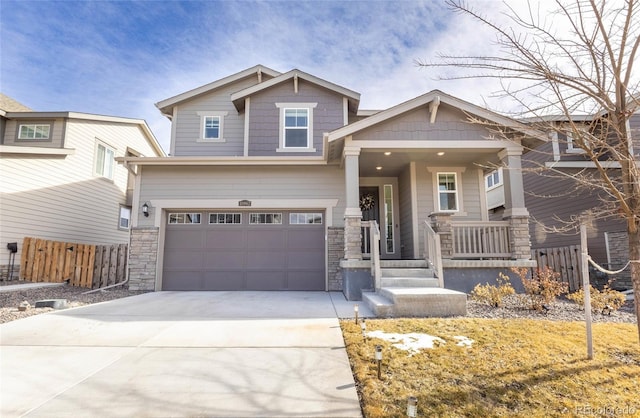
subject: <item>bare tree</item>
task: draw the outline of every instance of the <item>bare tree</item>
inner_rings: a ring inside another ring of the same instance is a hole
[[[527,12],[521,14],[507,4],[509,24],[499,24],[462,0],[447,0],[447,5],[457,13],[472,18],[495,33],[496,54],[449,55],[441,53],[435,62],[417,62],[423,67],[442,67],[454,71],[462,69],[463,75],[447,75],[440,79],[490,78],[500,80],[502,95],[516,102],[530,121],[536,120],[536,126],[551,131],[570,129],[573,147],[581,149],[593,168],[571,172],[546,168],[549,175],[569,177],[577,186],[597,190],[603,202],[593,209],[591,216],[617,216],[625,221],[629,240],[629,256],[639,336],[640,332],[640,138],[636,139],[635,149],[629,121],[640,105],[638,74],[634,74],[634,64],[639,65],[640,45],[640,0],[556,0],[554,12],[540,17],[540,10],[529,3]],[[576,118],[578,114],[590,116]],[[558,120],[567,122],[561,126]]]

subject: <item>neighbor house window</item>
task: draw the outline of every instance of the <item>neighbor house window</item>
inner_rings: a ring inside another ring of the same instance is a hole
[[[128,230],[130,227],[131,211],[131,207],[124,206],[120,206],[119,223],[119,228],[124,230]]]
[[[113,179],[115,151],[114,149],[106,145],[101,143],[96,143],[95,162],[95,174],[109,179]]]
[[[317,105],[317,103],[275,103],[280,110],[280,122],[279,147],[278,151],[308,152],[316,150],[313,147],[313,110]]]
[[[458,211],[458,194],[457,173],[437,173],[438,189],[438,208],[440,211],[447,212]]]
[[[485,175],[486,183],[486,189],[489,190],[499,186],[502,185],[502,169],[498,169],[490,173],[486,176]]]
[[[229,112],[209,111],[197,112],[201,119],[201,124],[200,135],[198,139],[199,142],[224,142],[223,130],[224,126],[224,118]]]
[[[168,222],[170,224],[201,224],[201,213],[169,213]]]
[[[18,139],[33,140],[45,140],[50,138],[50,130],[51,126],[48,124],[25,124],[19,126],[19,132]]]
[[[566,138],[567,148],[567,153],[584,153],[585,151],[581,148],[576,145],[573,138],[574,134],[573,130],[570,126],[566,126],[566,130],[563,132]],[[588,128],[584,127],[578,126],[575,128],[586,134]]]
[[[282,213],[250,213],[250,224],[282,224]]]

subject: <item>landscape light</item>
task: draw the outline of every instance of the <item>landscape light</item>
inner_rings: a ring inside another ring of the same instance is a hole
[[[381,380],[381,371],[382,351],[382,346],[380,345],[376,345],[375,350],[375,358],[377,362],[377,371],[378,379]]]
[[[411,395],[408,399],[407,406],[407,416],[413,418],[417,417],[417,398],[412,396]]]
[[[359,308],[358,304],[355,304],[354,306],[355,322],[357,325],[358,323],[358,318]]]

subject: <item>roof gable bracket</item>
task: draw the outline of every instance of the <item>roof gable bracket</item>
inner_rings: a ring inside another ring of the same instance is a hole
[[[262,72],[261,68],[258,68],[257,73],[257,77],[258,83],[261,83],[262,81]]]
[[[430,119],[430,124],[434,124],[436,120],[437,111],[440,104],[440,96],[435,96],[435,98],[431,101],[429,105]]]
[[[296,73],[293,78],[294,89],[294,93],[297,94],[298,92],[298,74]]]

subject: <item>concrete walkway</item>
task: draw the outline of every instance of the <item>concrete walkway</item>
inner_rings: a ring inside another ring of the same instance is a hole
[[[155,292],[84,307],[35,316],[0,325],[0,416],[54,417],[192,417],[361,417],[361,411],[337,317],[353,317],[353,302],[346,301],[341,293],[313,292]],[[364,306],[360,306],[361,316],[371,316]]]

